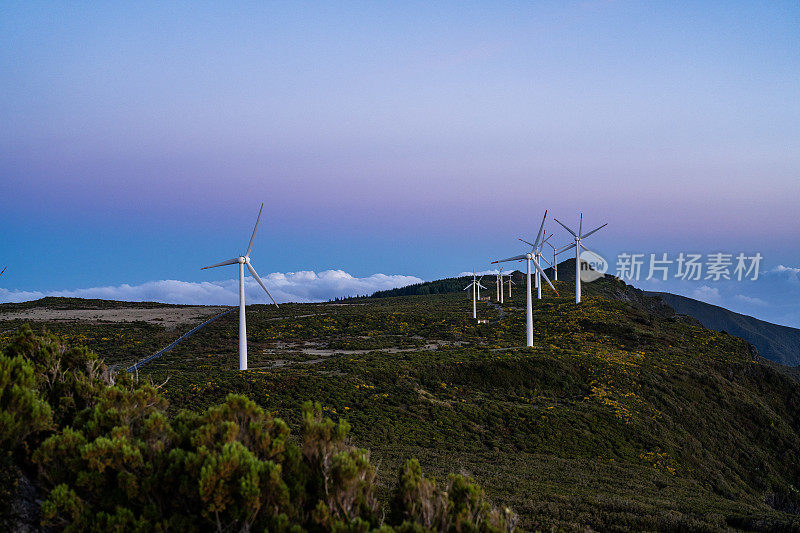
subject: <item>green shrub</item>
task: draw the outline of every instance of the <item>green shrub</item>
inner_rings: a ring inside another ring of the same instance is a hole
[[[246,530],[371,531],[392,529],[383,520],[376,494],[376,472],[367,451],[348,444],[349,423],[323,417],[321,404],[303,404],[300,442],[292,440],[287,424],[268,413],[244,395],[229,394],[223,403],[197,413],[182,411],[169,418],[167,402],[150,383],[137,384],[125,376],[113,377],[98,358],[85,350],[69,348],[53,335],[37,336],[25,328],[0,356],[0,415],[2,447],[7,453],[18,449],[28,436],[50,430],[29,449],[19,451],[23,469],[36,466],[37,482],[46,492],[41,508],[42,525],[63,531]],[[507,527],[509,521],[486,502],[481,488],[462,476],[451,476],[443,492],[422,476],[418,463],[412,460],[410,472],[402,472],[395,496],[397,524],[402,530],[491,531]],[[434,508],[433,515],[419,511]]]

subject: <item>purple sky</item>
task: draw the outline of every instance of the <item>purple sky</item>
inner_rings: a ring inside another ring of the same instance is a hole
[[[590,225],[609,222],[594,245],[610,257],[621,251],[761,251],[768,268],[800,266],[797,216],[800,182],[800,10],[796,2],[553,2],[329,3],[206,3],[66,4],[5,1],[0,10],[0,263],[10,265],[0,285],[13,290],[47,291],[174,279],[196,282],[228,279],[234,273],[198,271],[199,266],[238,254],[245,246],[261,200],[268,206],[253,258],[263,272],[344,270],[360,278],[379,273],[435,278],[486,265],[490,259],[518,252],[515,238],[535,233],[542,210],[573,222],[582,210]]]

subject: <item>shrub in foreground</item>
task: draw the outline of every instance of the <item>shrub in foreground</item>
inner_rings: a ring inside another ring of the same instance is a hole
[[[128,375],[110,373],[101,360],[85,349],[67,347],[55,335],[36,335],[26,326],[0,354],[0,440],[4,473],[17,472],[34,479],[44,498],[40,511],[42,524],[59,530],[74,531],[111,529],[129,531],[179,530],[360,531],[381,530],[426,531],[512,531],[516,522],[511,511],[492,509],[479,486],[463,476],[450,476],[443,488],[423,476],[419,462],[410,459],[401,469],[388,516],[376,496],[375,467],[370,463],[369,452],[348,443],[349,424],[323,417],[320,404],[304,404],[300,439],[291,439],[289,427],[244,396],[230,394],[223,403],[200,413],[182,411],[173,417],[166,415],[167,402],[152,384],[135,384]],[[14,493],[13,487],[5,486],[4,494]],[[6,484],[15,476],[3,475]]]

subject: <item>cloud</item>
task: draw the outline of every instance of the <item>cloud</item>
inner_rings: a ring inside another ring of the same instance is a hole
[[[492,270],[477,271],[475,274],[478,276],[496,276],[499,270],[496,269]],[[454,277],[473,277],[473,272],[461,272]]]
[[[721,299],[719,289],[710,287],[708,285],[704,285],[700,287],[695,289],[692,294],[692,298],[710,303],[718,303]]]
[[[786,277],[793,282],[800,282],[800,268],[794,267],[788,267],[781,264],[765,273],[766,274],[773,274],[782,275]]]
[[[167,303],[205,305],[238,305],[238,279],[231,279],[217,282],[190,282],[175,280],[152,281],[137,285],[124,285],[44,292],[38,291],[17,291],[0,288],[0,302],[20,302],[34,300],[47,296],[90,298],[125,301],[153,301]],[[341,270],[327,270],[318,273],[311,271],[272,273],[262,278],[273,296],[279,303],[290,302],[304,303],[326,301],[334,298],[368,294],[372,292],[424,282],[415,276],[377,274],[359,278]],[[248,276],[245,280],[245,298],[250,303],[267,303],[268,297],[254,279]]]
[[[764,300],[760,298],[756,297],[751,297],[741,294],[737,294],[734,298],[739,301],[746,303],[751,304],[762,306],[768,306],[769,304]]]

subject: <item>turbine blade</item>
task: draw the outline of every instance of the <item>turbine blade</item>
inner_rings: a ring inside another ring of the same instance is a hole
[[[0,275],[2,275],[5,271],[7,267],[4,267],[2,271],[0,271]]]
[[[545,262],[546,262],[548,266],[552,267],[552,264],[543,256],[541,256],[541,259]]]
[[[533,262],[540,274],[547,282],[557,295],[560,296],[558,292],[555,288],[538,263],[535,258],[531,260],[533,261]]]
[[[562,223],[556,219],[554,218],[555,221],[559,224],[571,234],[575,237],[577,238],[577,236],[574,231],[573,231]]]
[[[574,248],[577,245],[574,243],[571,244],[566,246],[557,251],[556,253],[559,254],[570,249]]]
[[[606,223],[584,235],[581,237],[583,238],[587,237],[594,233],[598,231],[607,225],[607,223]]]
[[[248,269],[251,274],[256,280],[264,290],[276,306],[277,307],[279,306],[268,290],[261,279],[256,272],[253,267],[249,263],[245,263]]]
[[[503,262],[514,261],[526,259],[527,255],[523,253],[523,255],[516,256],[509,258],[501,260],[496,261],[492,261],[491,265],[492,264]]]
[[[579,229],[578,234],[581,235],[582,231],[582,211],[580,215]]]
[[[208,269],[217,267],[222,266],[238,263],[239,258],[237,257],[232,259],[225,261],[212,265],[201,268],[202,269]]]
[[[532,243],[521,238],[519,238],[517,239],[535,248],[535,245]]]
[[[595,252],[586,248],[586,246],[581,243],[581,247],[583,251],[586,251],[593,255],[594,255],[599,258],[602,258],[602,256],[601,256]]]
[[[484,289],[487,290],[487,288],[483,286],[483,285],[479,283],[478,285],[479,287]]]
[[[245,257],[249,257],[252,250],[256,233],[260,219],[261,214],[263,209],[263,204],[262,202],[259,212],[257,220],[250,240],[249,245],[245,254]]]
[[[543,217],[537,237],[535,241],[534,248],[537,247],[542,236],[545,221],[547,214],[547,210],[545,210]]]

